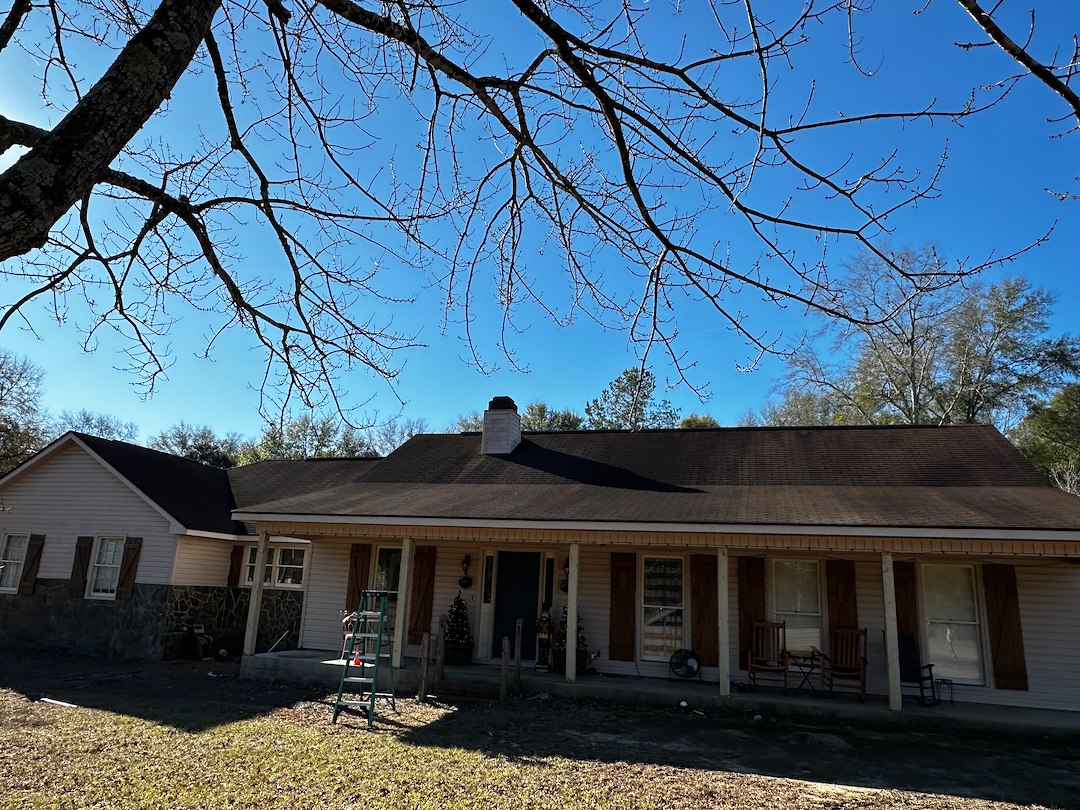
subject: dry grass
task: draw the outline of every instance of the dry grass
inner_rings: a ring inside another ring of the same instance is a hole
[[[360,718],[329,725],[329,709],[321,700],[223,679],[203,682],[174,696],[140,695],[137,681],[75,687],[61,694],[77,709],[32,700],[16,689],[0,689],[0,808],[304,808],[496,808],[778,808],[782,810],[897,807],[970,810],[1038,804],[1068,806],[1080,784],[1046,785],[1075,775],[1076,748],[1056,744],[1045,750],[1018,743],[1031,762],[1017,762],[1005,743],[951,740],[956,762],[985,761],[988,751],[1000,752],[1003,763],[987,762],[983,772],[969,768],[959,777],[933,748],[917,779],[899,748],[914,741],[897,735],[844,731],[546,701],[521,701],[503,709],[485,704],[431,707],[399,700],[400,714],[384,714],[372,732]],[[868,766],[867,756],[898,760],[892,767]],[[1005,761],[1015,762],[1015,774],[1001,771]],[[1034,774],[1038,762],[1049,770]]]

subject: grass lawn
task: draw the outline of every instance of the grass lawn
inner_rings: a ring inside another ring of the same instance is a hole
[[[374,731],[362,719],[346,717],[334,727],[323,694],[270,687],[185,670],[172,684],[159,665],[154,672],[92,674],[70,679],[0,677],[0,808],[94,807],[231,808],[424,808],[571,807],[651,808],[766,807],[780,810],[879,807],[980,809],[1019,806],[1080,807],[1079,747],[1059,740],[1002,740],[815,728],[777,721],[711,717],[547,700],[517,701],[504,708],[486,703],[431,706],[399,700],[399,714],[382,713]],[[33,690],[76,705],[71,708],[39,700]]]

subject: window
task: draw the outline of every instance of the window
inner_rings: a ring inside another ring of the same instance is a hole
[[[684,560],[679,558],[644,557],[642,579],[643,608],[641,644],[643,659],[667,661],[675,650],[684,647]]]
[[[395,626],[397,602],[400,582],[400,573],[402,552],[400,548],[381,547],[377,551],[373,590],[387,592],[387,621],[391,629]]]
[[[115,599],[119,580],[121,564],[123,559],[125,543],[125,537],[111,537],[103,536],[96,539],[92,553],[86,593],[87,598],[106,599]]]
[[[809,653],[812,648],[822,649],[822,618],[820,578],[820,563],[815,560],[796,560],[774,559],[772,563],[772,575],[771,590],[774,621],[786,622],[786,642],[790,651]]]
[[[263,583],[265,587],[278,588],[303,588],[306,551],[305,547],[272,546],[267,549],[267,556],[264,571]],[[245,582],[249,587],[252,583],[254,578],[257,547],[252,546],[249,550]]]
[[[976,595],[976,580],[974,566],[961,564],[924,564],[921,571],[926,622],[926,640],[929,663],[933,663],[935,676],[973,683],[984,683],[984,678]]]
[[[29,534],[5,534],[0,545],[0,592],[14,592],[18,590],[29,540]]]

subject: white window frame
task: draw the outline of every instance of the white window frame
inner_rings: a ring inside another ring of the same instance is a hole
[[[682,570],[680,605],[676,608],[682,612],[682,637],[674,649],[687,648],[687,640],[690,630],[690,607],[688,583],[688,563],[686,555],[654,553],[640,553],[639,558],[637,585],[639,597],[638,610],[638,648],[640,659],[644,661],[669,662],[672,651],[663,653],[648,653],[645,648],[645,612],[650,605],[646,602],[645,577],[646,561],[650,559],[674,559],[680,561]],[[672,605],[654,605],[653,607],[677,609]]]
[[[282,543],[271,543],[267,550],[267,558],[264,570],[264,576],[263,587],[267,589],[296,590],[304,590],[307,584],[310,559],[310,546],[306,545]],[[244,571],[244,587],[252,587],[257,546],[251,545],[248,550]],[[281,565],[281,551],[301,551],[303,555],[303,566],[287,565]],[[279,580],[282,569],[292,569],[301,568],[301,583],[281,582]]]
[[[918,566],[918,606],[921,623],[919,640],[923,662],[935,665],[935,677],[947,678],[959,684],[982,686],[988,685],[987,668],[989,664],[987,630],[987,625],[983,607],[984,603],[981,587],[981,567],[975,563],[952,559],[921,561]],[[979,653],[979,676],[975,678],[966,678],[949,674],[941,668],[940,662],[934,660],[930,650],[930,625],[925,576],[925,569],[932,566],[947,567],[961,567],[969,569],[971,573],[974,622],[957,622],[975,627],[974,635]]]
[[[824,567],[820,558],[816,557],[784,556],[769,557],[766,587],[771,621],[787,623],[789,617],[816,616],[818,629],[818,644],[810,646],[823,650],[828,650],[826,594],[824,584]],[[776,568],[779,563],[788,563],[813,564],[817,569],[817,579],[818,613],[785,611],[778,611],[776,597],[778,592]],[[793,647],[790,636],[788,634],[787,645],[791,652],[809,654],[812,650]]]
[[[92,546],[89,563],[87,568],[85,598],[90,600],[115,601],[123,562],[124,551],[127,537],[118,535],[102,535],[96,537]],[[96,589],[101,572],[106,569],[116,569],[116,582],[112,592],[97,592]],[[100,563],[98,559],[104,543],[118,543],[120,552],[119,559],[115,564],[109,563]]]
[[[0,593],[17,593],[23,570],[26,554],[29,546],[30,532],[5,532],[0,539],[0,571],[9,572],[9,565],[14,572],[13,585],[0,587]],[[10,544],[13,539],[20,539],[24,540],[21,558],[17,558],[11,554]]]

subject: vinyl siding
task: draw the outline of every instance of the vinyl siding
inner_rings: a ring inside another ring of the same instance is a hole
[[[135,581],[145,584],[170,584],[176,541],[170,522],[116,476],[78,446],[72,444],[64,447],[3,487],[0,493],[10,510],[0,513],[0,531],[24,531],[46,535],[38,577],[42,579],[68,579],[71,575],[76,537],[86,535],[142,536],[143,540]]]
[[[308,582],[301,634],[301,646],[307,649],[328,650],[340,655],[343,638],[341,619],[347,594],[351,541],[334,539],[313,541],[310,551],[311,557],[307,572]]]
[[[231,553],[234,542],[223,540],[182,536],[177,539],[176,555],[173,570],[172,584],[180,586],[210,586],[223,587],[227,585]]]
[[[1066,563],[1020,563],[1016,567],[1017,588],[1029,685],[1029,690],[1000,690],[989,687],[955,685],[956,700],[1037,708],[1057,708],[1080,712],[1080,680],[1076,677],[1080,668],[1080,567]],[[984,657],[989,657],[988,645],[984,643]]]

